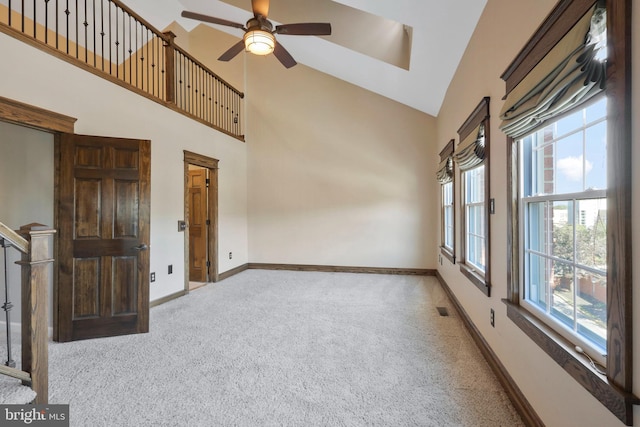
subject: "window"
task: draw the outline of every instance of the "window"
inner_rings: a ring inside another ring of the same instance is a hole
[[[486,266],[485,238],[485,187],[484,183],[485,171],[484,164],[463,173],[464,195],[465,223],[465,262],[476,271],[484,274]]]
[[[606,363],[606,300],[607,266],[606,230],[607,226],[606,191],[606,98],[602,97],[598,102],[562,118],[519,140],[520,165],[519,220],[522,249],[520,262],[523,275],[523,289],[521,303],[567,338],[578,343],[603,365]]]
[[[443,210],[442,214],[443,222],[443,240],[442,245],[448,252],[453,253],[454,241],[454,223],[453,225],[454,217],[453,190],[453,182],[449,182],[442,185],[442,202]]]
[[[508,189],[509,233],[507,315],[524,333],[625,424],[633,424],[633,404],[640,401],[633,393],[632,352],[631,177],[631,78],[629,41],[631,36],[629,16],[631,3],[611,0],[561,0],[502,76],[507,90],[499,127],[509,138],[507,179],[513,184]],[[603,365],[598,369],[576,346]]]
[[[490,295],[490,268],[489,257],[490,253],[489,230],[489,135],[489,98],[484,98],[467,119],[458,131],[460,142],[455,152],[454,159],[461,171],[462,215],[462,253],[463,257],[460,266],[460,271],[477,287],[488,296]]]
[[[437,174],[437,179],[441,186],[441,253],[454,264],[455,262],[455,225],[454,221],[455,201],[453,157],[454,149],[454,140],[450,140],[440,153],[440,165]]]

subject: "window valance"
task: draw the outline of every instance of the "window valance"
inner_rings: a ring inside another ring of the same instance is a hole
[[[484,123],[481,123],[476,129],[471,132],[467,136],[459,145],[454,157],[456,162],[463,171],[470,169],[480,164],[485,158],[485,132]]]
[[[510,137],[518,138],[530,133],[548,119],[557,116],[578,106],[604,90],[606,77],[606,10],[598,1],[580,20],[507,96],[500,116],[502,121],[500,129]]]
[[[454,172],[453,165],[454,139],[452,139],[443,149],[440,153],[440,162],[438,170],[436,174],[437,179],[439,183],[444,184],[448,183],[452,181]]]

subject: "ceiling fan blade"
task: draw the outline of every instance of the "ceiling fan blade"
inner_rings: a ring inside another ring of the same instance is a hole
[[[225,52],[218,58],[218,60],[223,61],[229,61],[239,54],[245,47],[244,40],[240,40],[239,42],[235,44]]]
[[[276,44],[273,53],[276,57],[286,68],[290,68],[296,65],[297,63],[295,60],[290,54],[280,43],[276,42]]]
[[[275,33],[279,34],[290,35],[331,35],[332,28],[330,23],[298,23],[294,24],[290,24],[280,25],[276,26]]]
[[[269,0],[252,0],[252,8],[253,12],[256,17],[259,15],[263,16],[263,17],[267,18],[269,10]]]
[[[210,16],[188,11],[183,11],[181,14],[182,17],[198,20],[205,22],[227,26],[236,28],[245,29],[244,25],[239,23],[234,22]]]

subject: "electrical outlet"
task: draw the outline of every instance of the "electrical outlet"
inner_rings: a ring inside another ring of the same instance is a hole
[[[156,278],[155,272],[151,272],[150,275],[150,282],[155,282]]]
[[[173,272],[173,267],[172,265],[168,265],[168,274],[172,274]]]
[[[229,252],[229,259],[232,259],[232,252]]]
[[[495,327],[495,314],[494,309],[490,309],[490,323],[492,327]]]
[[[441,266],[443,264],[442,257],[443,256],[439,255],[439,262]]]

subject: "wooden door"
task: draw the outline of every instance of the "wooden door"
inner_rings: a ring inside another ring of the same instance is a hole
[[[62,134],[56,142],[56,220],[58,231],[58,270],[56,316],[54,320],[54,337],[58,342],[126,334],[148,332],[149,314],[149,295],[150,179],[150,141]]]
[[[189,194],[189,224],[188,228],[189,232],[189,280],[196,282],[203,282],[207,281],[208,272],[207,259],[207,191],[207,170],[203,168],[199,169],[189,170],[188,182]]]

